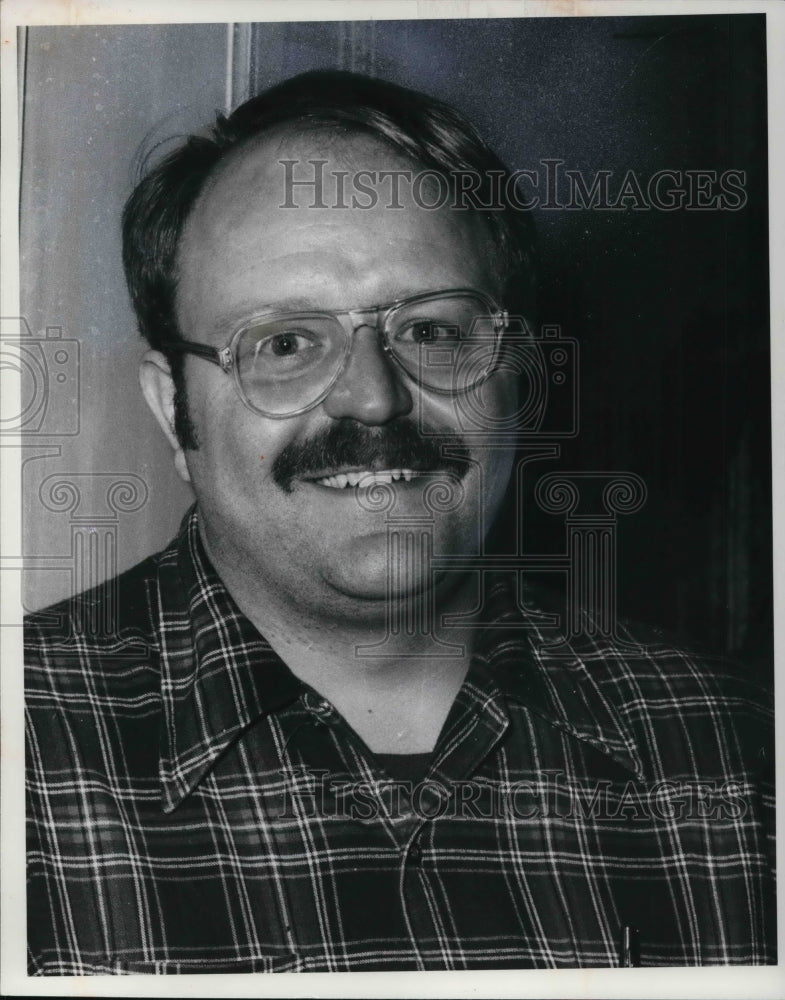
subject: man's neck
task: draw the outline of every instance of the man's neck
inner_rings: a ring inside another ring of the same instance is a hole
[[[393,608],[381,601],[372,613],[365,602],[354,615],[347,613],[335,618],[320,618],[314,611],[283,600],[280,594],[270,594],[255,578],[253,583],[231,565],[225,565],[208,550],[212,560],[238,607],[255,626],[294,674],[330,702],[372,751],[383,753],[420,753],[432,750],[467,672],[472,651],[473,628],[441,630],[436,627],[445,613],[470,612],[474,602],[470,579],[457,588],[437,587],[432,595],[412,595],[397,599]],[[390,616],[400,621],[424,623],[418,628],[389,630]]]

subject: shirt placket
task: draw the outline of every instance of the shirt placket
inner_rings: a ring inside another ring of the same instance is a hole
[[[400,901],[419,968],[461,969],[471,949],[471,942],[462,942],[449,906],[445,906],[442,893],[435,883],[436,873],[435,857],[440,847],[450,847],[450,824],[462,822],[451,814],[453,796],[457,787],[476,772],[478,765],[496,746],[508,728],[509,719],[501,697],[489,699],[483,703],[464,692],[458,703],[459,711],[453,711],[434,755],[433,765],[425,778],[414,787],[413,794],[405,798],[401,805],[406,811],[397,828],[400,846]],[[450,748],[440,752],[439,746]]]
[[[294,781],[302,779],[302,768],[314,764],[319,771],[332,752],[324,741],[329,739],[344,748],[343,759],[346,764],[352,755],[344,750],[350,745],[379,783],[376,789],[379,801],[378,824],[374,831],[357,819],[332,826],[329,817],[319,828],[327,840],[326,850],[340,852],[353,842],[357,844],[357,864],[362,865],[362,848],[367,836],[388,853],[390,871],[398,887],[400,914],[390,911],[390,929],[399,927],[401,967],[420,968],[463,968],[463,946],[455,953],[454,934],[449,908],[439,903],[440,894],[435,891],[433,857],[436,824],[451,822],[443,816],[449,809],[452,781],[469,776],[502,736],[509,722],[498,705],[495,711],[462,700],[461,710],[445,730],[447,751],[436,749],[432,771],[416,784],[385,780],[373,755],[327,700],[310,690],[304,693],[282,727],[288,753],[283,761]],[[352,944],[341,939],[340,931],[345,913],[319,912],[326,902],[301,895],[295,898],[288,887],[290,909],[302,918],[307,907],[309,919],[299,921],[300,946],[313,950],[317,932],[330,935],[320,942],[329,965],[339,969]],[[349,781],[363,781],[368,775],[347,769]],[[312,809],[315,800],[310,797],[306,805]]]

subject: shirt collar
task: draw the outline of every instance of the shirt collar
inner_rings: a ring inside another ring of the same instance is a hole
[[[159,768],[163,809],[170,812],[196,785],[230,743],[262,715],[272,713],[297,699],[305,688],[236,605],[209,560],[199,534],[196,506],[185,515],[178,537],[160,556],[158,606],[161,667],[162,724]],[[543,648],[554,642],[553,628],[548,628],[547,611],[527,604],[520,610],[502,576],[487,589],[486,621],[492,622],[480,634],[473,677],[486,686],[491,685],[503,698],[520,704],[575,737],[588,742],[640,777],[643,769],[632,736],[602,690],[598,679],[605,669],[601,658],[586,660],[566,644],[556,656]]]
[[[159,567],[159,605],[157,610],[161,648],[162,723],[159,770],[164,811],[173,810],[195,786],[229,744],[263,714],[273,712],[296,699],[304,687],[235,604],[209,560],[199,535],[197,510],[194,506],[184,517],[178,537],[162,555]]]
[[[609,684],[604,684],[611,662],[622,662],[626,667],[613,671],[616,678],[629,675],[632,669],[628,662],[632,649],[616,648],[613,642],[582,644],[563,635],[554,625],[565,612],[555,597],[546,591],[523,588],[520,606],[509,583],[509,574],[500,574],[486,590],[485,614],[487,623],[478,640],[478,670],[505,698],[518,703],[574,737],[590,744],[620,764],[639,779],[643,778],[643,766],[633,733],[606,694]]]

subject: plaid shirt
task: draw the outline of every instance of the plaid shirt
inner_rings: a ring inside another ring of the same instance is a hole
[[[215,972],[618,966],[623,929],[637,935],[642,966],[774,962],[773,801],[765,783],[771,719],[756,690],[723,663],[697,660],[660,642],[635,656],[599,646],[556,657],[539,648],[554,637],[535,611],[514,608],[503,585],[491,588],[498,612],[445,724],[427,773],[419,783],[395,782],[328,702],[294,676],[234,604],[201,548],[194,511],[171,547],[103,587],[28,620],[28,932],[30,973]],[[116,600],[120,621],[107,627]]]

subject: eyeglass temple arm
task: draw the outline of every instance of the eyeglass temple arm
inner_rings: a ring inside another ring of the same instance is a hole
[[[178,339],[162,341],[160,345],[163,349],[180,353],[190,353],[209,361],[219,366],[223,371],[227,372],[231,369],[233,361],[231,349],[227,347],[222,349],[191,341]]]

